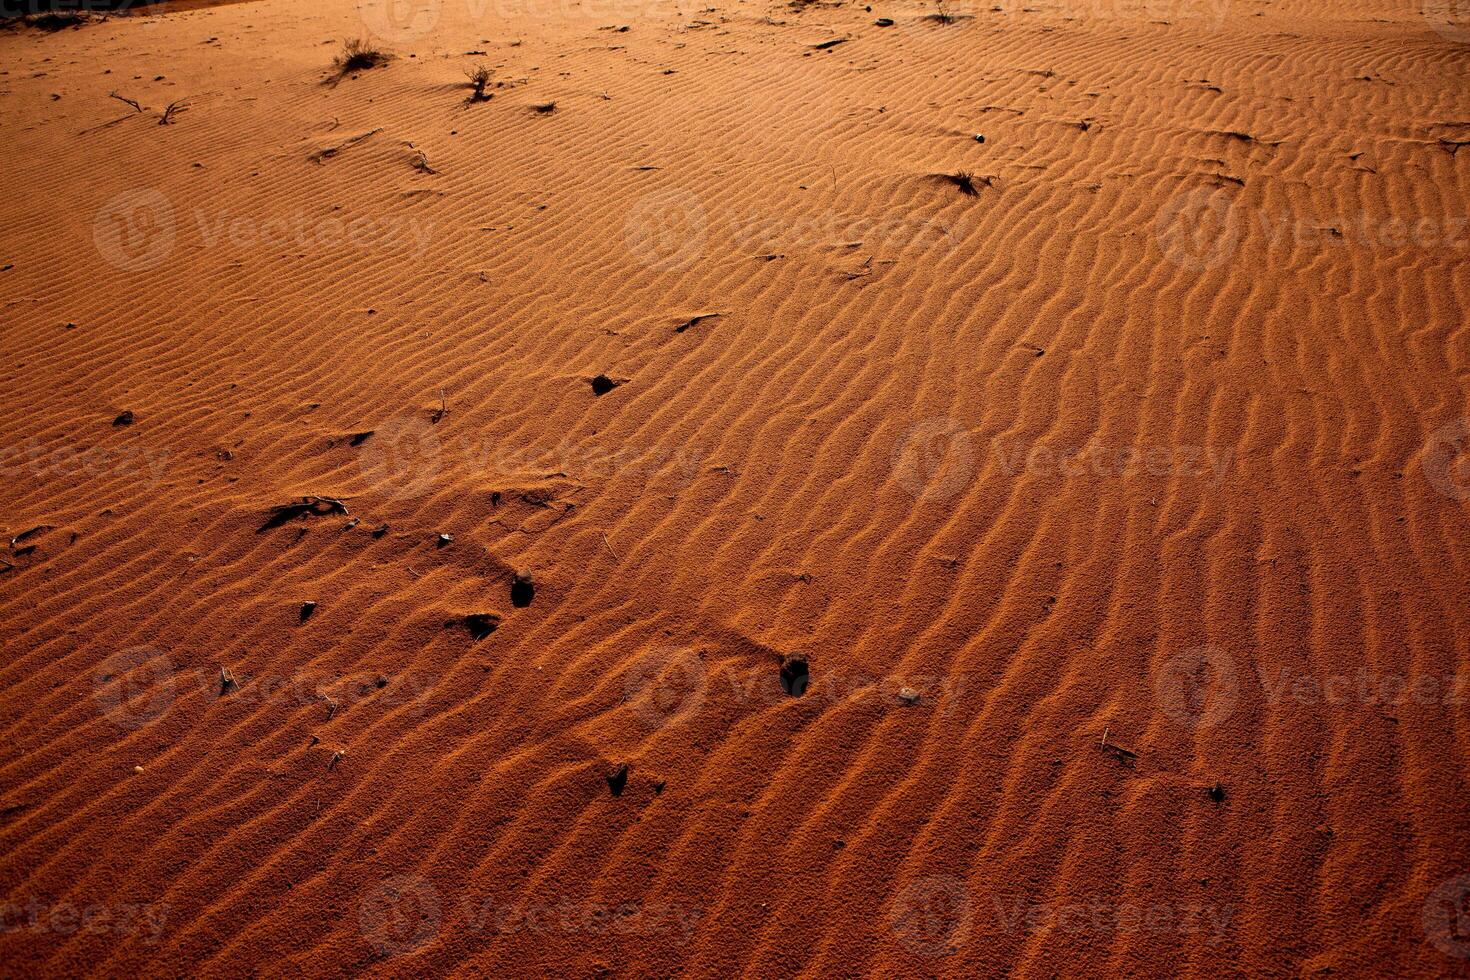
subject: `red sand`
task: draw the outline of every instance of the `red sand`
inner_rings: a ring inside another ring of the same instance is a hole
[[[0,251],[0,559],[0,974],[737,976],[1465,975],[1470,959],[1470,684],[1470,331],[1469,25],[1450,8],[1390,2],[950,4],[948,24],[919,4],[436,3],[388,19],[384,6],[260,1],[0,36],[0,131],[6,142]],[[343,39],[373,35],[391,62],[326,84]],[[783,690],[782,656],[806,653],[810,688]],[[488,102],[467,103],[466,69],[493,67]],[[515,571],[532,573],[534,597],[511,601]]]

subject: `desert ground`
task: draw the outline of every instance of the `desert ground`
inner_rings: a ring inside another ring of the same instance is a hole
[[[1465,976],[1470,952],[1470,151],[1470,16],[1449,0],[796,0],[259,0],[178,5],[0,29],[0,824],[0,976]]]

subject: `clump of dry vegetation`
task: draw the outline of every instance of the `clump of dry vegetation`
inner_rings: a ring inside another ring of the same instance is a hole
[[[474,103],[488,101],[493,97],[491,93],[487,93],[486,89],[493,75],[493,71],[487,65],[481,64],[465,73],[472,91],[467,101]]]
[[[952,24],[958,21],[958,17],[953,14],[946,0],[935,0],[935,5],[936,9],[934,13],[926,15],[925,19],[941,24]]]
[[[333,65],[335,73],[333,77],[334,81],[351,74],[383,66],[391,60],[391,55],[372,46],[366,41],[358,39],[345,41],[341,51],[334,60]]]
[[[978,196],[978,186],[995,187],[996,175],[977,175],[964,170],[953,173],[945,173],[932,175],[956,187],[964,194],[968,196]]]

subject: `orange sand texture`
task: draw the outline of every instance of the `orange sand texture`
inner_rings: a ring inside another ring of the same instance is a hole
[[[1044,0],[925,4],[664,0],[263,0],[0,32],[0,267],[0,975],[1071,976],[1456,976],[1470,972],[1470,330],[1470,23],[1462,6],[1394,0]],[[334,76],[332,59],[355,37],[393,55],[387,65]],[[469,102],[466,69],[493,68],[486,101]]]

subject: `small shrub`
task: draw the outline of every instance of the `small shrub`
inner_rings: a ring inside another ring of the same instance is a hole
[[[468,101],[474,103],[487,101],[493,96],[485,91],[494,72],[487,66],[482,64],[466,72],[472,92]]]
[[[334,60],[334,66],[339,76],[344,76],[351,73],[383,66],[391,59],[390,55],[373,47],[366,41],[354,39],[344,42],[342,51]]]

